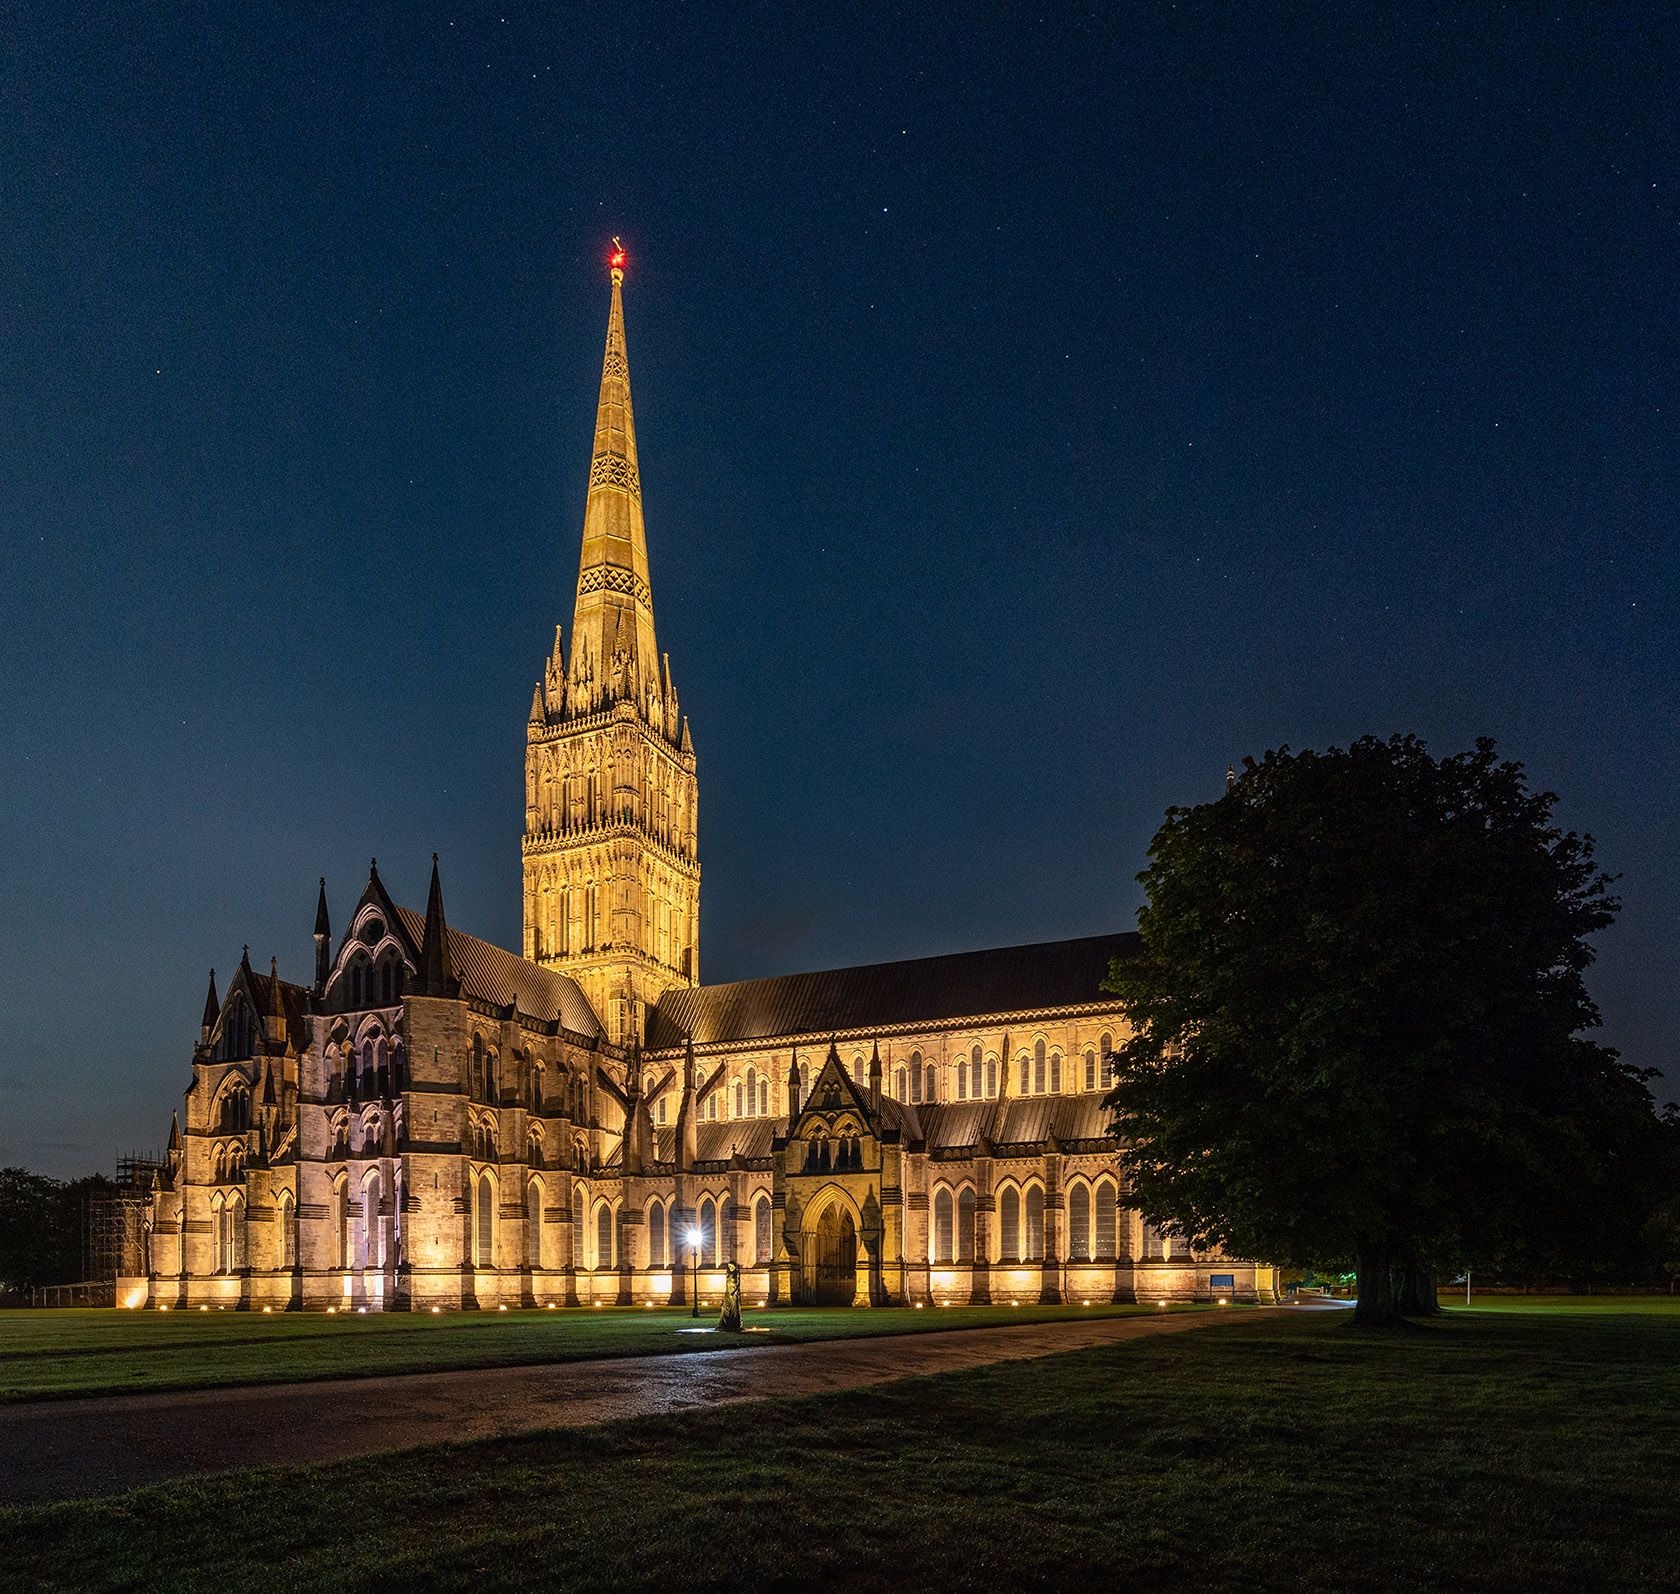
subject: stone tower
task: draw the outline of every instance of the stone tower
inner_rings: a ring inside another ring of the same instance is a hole
[[[524,843],[524,950],[527,957],[572,976],[587,994],[611,1040],[623,1044],[641,1036],[646,1009],[667,989],[697,984],[698,893],[696,761],[689,730],[656,643],[622,311],[623,252],[616,240],[610,261],[611,301],[569,652],[561,626],[531,704],[526,755],[527,816]]]

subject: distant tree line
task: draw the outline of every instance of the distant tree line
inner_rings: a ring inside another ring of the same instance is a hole
[[[114,1187],[110,1178],[100,1174],[63,1182],[16,1167],[0,1169],[0,1297],[15,1296],[45,1285],[81,1282],[88,1277],[91,1209],[96,1201],[111,1194]]]
[[[1587,838],[1553,824],[1554,794],[1530,792],[1520,765],[1501,761],[1485,738],[1471,752],[1436,760],[1416,737],[1400,736],[1317,752],[1280,750],[1246,762],[1218,802],[1170,810],[1149,851],[1139,956],[1115,961],[1106,988],[1126,1000],[1135,1034],[1121,1050],[1111,1107],[1138,1205],[1152,1222],[1176,1227],[1193,1242],[1301,1268],[1358,1271],[1357,1321],[1372,1325],[1435,1312],[1435,1277],[1469,1268],[1492,1278],[1663,1283],[1680,1263],[1680,1126],[1672,1107],[1659,1114],[1644,1072],[1587,1036],[1601,1021],[1585,987],[1593,934],[1609,926],[1619,906]]]

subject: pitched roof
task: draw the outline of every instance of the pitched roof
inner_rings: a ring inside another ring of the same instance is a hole
[[[810,1035],[1070,1007],[1114,1000],[1099,989],[1113,958],[1136,950],[1139,939],[1134,931],[1099,936],[669,991],[650,1016],[646,1046],[651,1050],[680,1046],[690,1035],[696,1045]]]
[[[549,970],[451,926],[447,927],[449,963],[464,995],[494,1007],[512,1007],[532,1018],[547,1020],[557,1015],[563,1028],[593,1039],[605,1034],[583,991],[569,976]],[[423,941],[424,917],[393,903],[407,935],[417,948]]]

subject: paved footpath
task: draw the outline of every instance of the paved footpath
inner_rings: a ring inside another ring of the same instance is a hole
[[[1227,1315],[1213,1312],[1110,1318],[777,1346],[744,1346],[726,1351],[223,1389],[34,1402],[0,1406],[0,1506],[109,1494],[177,1477],[260,1466],[316,1462],[422,1445],[593,1424],[621,1418],[833,1390],[1267,1317],[1300,1315],[1302,1309],[1285,1307]]]

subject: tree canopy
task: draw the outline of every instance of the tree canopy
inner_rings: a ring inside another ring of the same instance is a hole
[[[1553,824],[1554,794],[1530,792],[1520,765],[1499,760],[1491,741],[1438,761],[1416,737],[1398,736],[1319,752],[1279,750],[1246,762],[1220,801],[1169,811],[1149,850],[1139,956],[1116,961],[1105,987],[1126,1001],[1134,1033],[1119,1051],[1112,1106],[1137,1204],[1151,1220],[1173,1222],[1197,1244],[1304,1266],[1356,1263],[1363,1322],[1393,1321],[1409,1284],[1417,1310],[1433,1310],[1432,1268],[1533,1265],[1575,1247],[1623,1243],[1648,1217],[1667,1143],[1642,1074],[1584,1035],[1600,1023],[1583,978],[1594,957],[1588,938],[1611,923],[1618,906],[1587,838]]]

